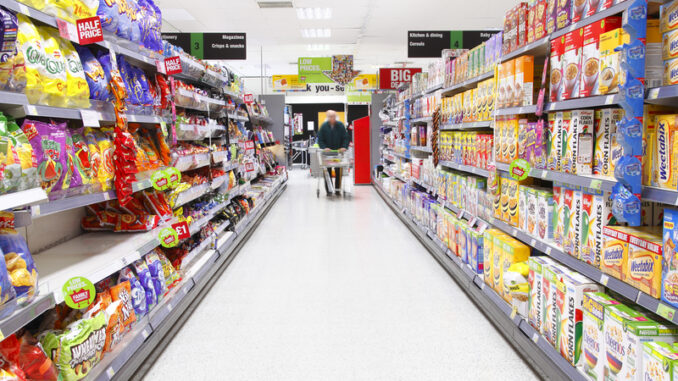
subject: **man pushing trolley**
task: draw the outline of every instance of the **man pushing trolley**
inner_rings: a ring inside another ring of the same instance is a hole
[[[348,131],[342,122],[337,120],[336,112],[332,110],[326,111],[327,119],[321,126],[317,136],[319,149],[318,154],[319,163],[325,180],[325,188],[329,196],[334,193],[339,194],[350,194],[350,185],[342,189],[342,178],[343,172],[348,174],[352,165],[351,154],[347,151],[350,141]],[[320,187],[318,182],[317,194],[319,198]],[[332,185],[332,173],[336,179]]]

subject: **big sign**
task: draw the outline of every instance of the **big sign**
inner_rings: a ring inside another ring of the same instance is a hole
[[[402,84],[407,83],[411,83],[413,75],[422,71],[422,68],[381,68],[379,72],[379,89],[395,89],[399,88]]]

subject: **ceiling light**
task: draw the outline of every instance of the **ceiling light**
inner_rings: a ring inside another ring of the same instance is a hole
[[[311,20],[318,19],[316,20],[328,19],[332,18],[332,8],[321,8],[317,7],[315,8],[297,8],[296,13],[297,11],[297,17],[302,20]]]
[[[294,4],[290,1],[258,1],[257,3],[260,9],[261,8],[292,8]]]
[[[304,28],[306,29],[301,29],[301,33],[303,38],[327,38],[331,37],[331,29],[327,28],[316,28],[318,29],[310,28]]]
[[[330,49],[330,48],[329,44],[311,44],[307,45],[307,50],[312,51],[326,51]]]

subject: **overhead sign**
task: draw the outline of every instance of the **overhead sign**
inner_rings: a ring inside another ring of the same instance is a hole
[[[355,77],[348,86],[356,90],[377,90],[377,74],[362,74]]]
[[[324,74],[324,72],[332,70],[332,57],[298,57],[298,78],[301,83],[328,83],[333,81]]]
[[[336,55],[332,57],[332,70],[323,72],[333,81],[341,85],[345,85],[351,82],[360,72],[353,70],[353,55]]]
[[[379,89],[386,89],[391,90],[399,88],[402,84],[407,83],[411,83],[413,75],[417,73],[422,72],[422,68],[381,68],[379,72]]]
[[[317,95],[321,96],[328,95],[344,95],[346,88],[340,84],[330,83],[308,83],[310,84],[305,84],[305,88],[287,92],[287,96],[294,96]]]
[[[347,103],[352,104],[367,104],[371,103],[372,92],[366,91],[358,91],[351,87],[351,88],[347,89],[346,92]]]
[[[287,91],[306,90],[307,84],[300,81],[299,75],[272,75],[272,84],[271,89],[274,91]]]
[[[471,49],[487,40],[499,31],[408,31],[408,57],[413,58],[432,58],[441,57],[442,50],[449,49]]]
[[[246,33],[162,33],[162,38],[175,45],[182,48],[186,52],[200,59],[242,60],[247,59],[246,52]]]

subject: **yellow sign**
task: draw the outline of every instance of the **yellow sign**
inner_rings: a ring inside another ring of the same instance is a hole
[[[361,74],[354,78],[350,83],[356,90],[377,90],[377,74]]]
[[[301,82],[298,75],[272,75],[272,91],[304,90],[306,89],[306,84]]]
[[[318,127],[322,126],[322,125],[326,120],[327,122],[326,112],[319,112],[318,115]],[[337,116],[337,120],[340,121],[346,125],[346,121],[345,112],[338,112],[337,110],[336,114]]]

